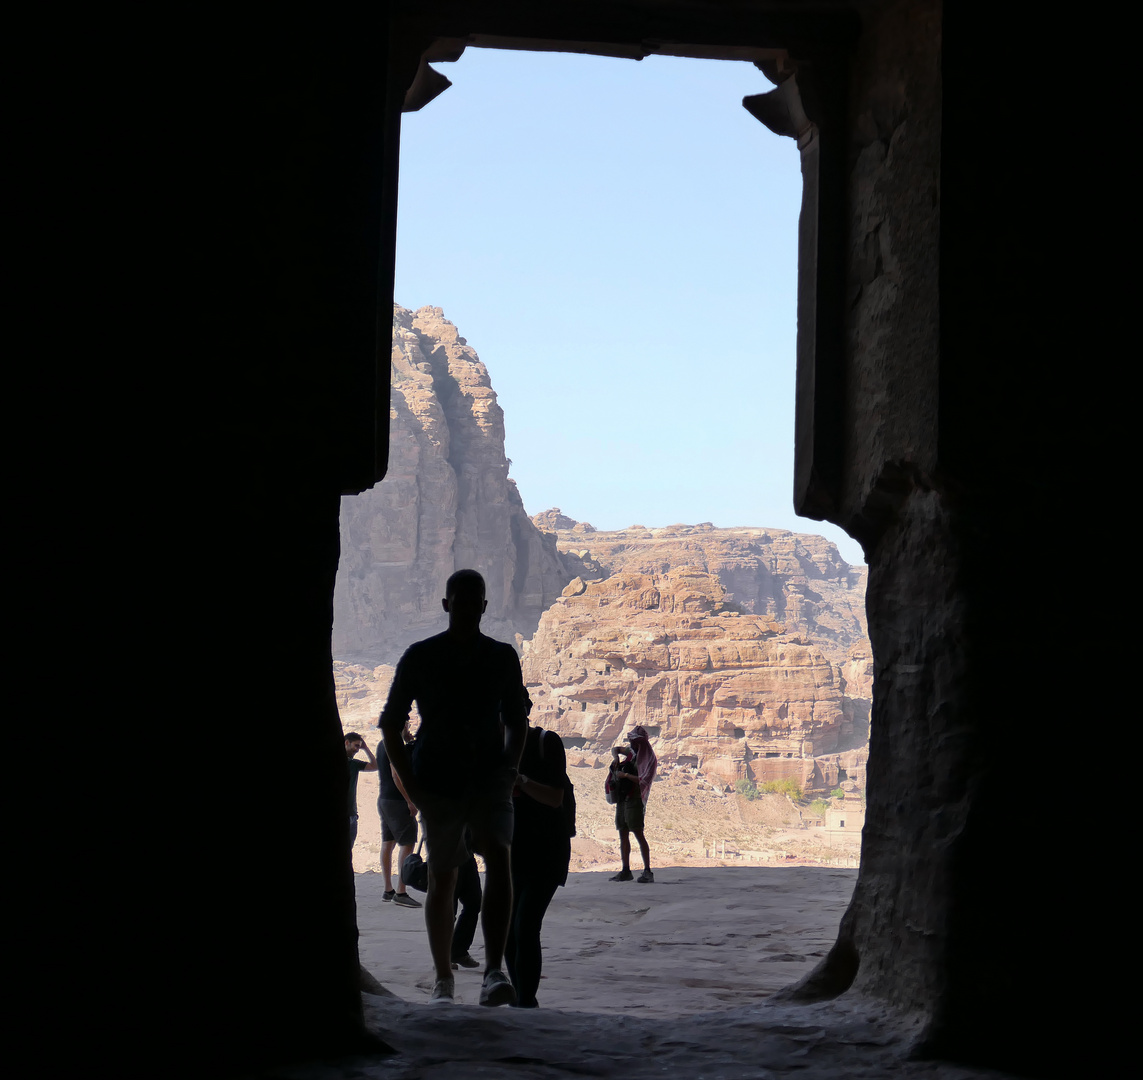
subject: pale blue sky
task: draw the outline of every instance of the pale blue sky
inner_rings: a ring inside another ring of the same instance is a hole
[[[860,546],[835,527],[795,516],[792,505],[797,223],[802,185],[794,142],[772,135],[740,106],[741,97],[772,88],[752,64],[653,57],[641,61],[469,48],[457,63],[436,65],[455,85],[421,111],[403,117],[395,299],[404,307],[439,306],[486,363],[505,414],[510,468],[530,514],[555,506],[602,529],[701,522],[777,527],[829,536],[849,562],[863,562]]]

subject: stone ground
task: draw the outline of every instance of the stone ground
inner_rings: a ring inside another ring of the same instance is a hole
[[[545,964],[539,1010],[483,1009],[476,1005],[481,973],[457,971],[458,1005],[428,1005],[429,962],[421,912],[381,903],[381,875],[357,874],[362,962],[394,996],[364,996],[368,1027],[397,1050],[397,1054],[285,1067],[259,1074],[260,1080],[444,1080],[455,1077],[536,1080],[575,1076],[623,1078],[684,1077],[688,1080],[751,1080],[771,1077],[963,1080],[1002,1076],[998,1073],[910,1059],[920,1020],[850,996],[811,1006],[774,1004],[769,995],[811,969],[832,943],[856,877],[856,870],[813,867],[659,867],[654,885],[609,882],[607,872],[575,873],[553,902],[544,926]]]
[[[542,1006],[582,1012],[654,1016],[667,1010],[676,1016],[744,1005],[764,998],[808,972],[829,949],[854,886],[856,870],[812,867],[768,868],[659,867],[652,885],[610,882],[608,872],[574,873],[553,900],[544,925],[544,975],[538,995]],[[380,874],[357,875],[361,962],[382,984],[406,1001],[427,1001],[428,989],[420,987],[431,967],[421,912],[382,902],[383,880]],[[457,990],[466,1004],[475,1003],[480,981],[480,971],[458,971]],[[479,933],[473,954],[481,958]]]

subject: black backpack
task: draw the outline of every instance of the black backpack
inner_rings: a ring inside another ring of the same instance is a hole
[[[421,892],[427,892],[428,876],[428,868],[420,853],[423,842],[423,835],[416,850],[408,855],[400,868],[400,877],[406,886]]]
[[[564,796],[560,809],[563,815],[566,831],[566,835],[570,838],[576,836],[576,804],[573,784],[567,774],[566,765],[563,776]],[[544,749],[545,736],[550,735],[560,737],[553,731],[540,730],[538,754],[542,761],[544,757]]]

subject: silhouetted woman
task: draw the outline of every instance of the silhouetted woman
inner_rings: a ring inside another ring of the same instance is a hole
[[[514,795],[514,829],[511,860],[513,892],[513,906],[506,953],[507,968],[518,997],[517,1008],[534,1008],[538,1006],[536,996],[541,975],[542,957],[540,934],[543,918],[557,888],[566,883],[570,858],[570,839],[563,805],[567,781],[565,752],[560,737],[554,732],[529,726]]]

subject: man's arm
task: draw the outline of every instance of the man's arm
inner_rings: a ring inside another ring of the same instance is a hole
[[[561,739],[554,731],[543,731],[540,736],[539,753],[539,767],[542,780],[530,776],[518,775],[517,788],[523,794],[549,807],[558,807],[563,804],[565,791],[564,784],[566,780],[566,757]]]
[[[501,701],[505,743],[504,764],[517,770],[523,752],[527,731],[527,717],[526,696],[519,659],[511,647],[505,646],[511,654],[509,675],[506,680],[506,689]]]
[[[395,768],[391,764],[390,769],[394,782],[407,804],[411,814],[415,815],[417,811],[417,807],[409,796],[403,783]]]
[[[413,695],[409,686],[407,653],[398,664],[389,695],[378,721],[382,733],[384,746],[396,780],[407,801],[417,804],[419,792],[413,775],[411,757],[402,736],[412,705]]]
[[[562,805],[564,797],[564,791],[563,787],[556,788],[520,774],[517,779],[517,787],[522,794],[550,807],[558,807]]]
[[[366,755],[368,759],[368,763],[363,766],[361,770],[363,772],[377,771],[379,767],[375,756],[363,739],[361,745],[361,749]]]
[[[383,726],[382,731],[385,748],[388,755],[395,780],[406,801],[415,806],[419,804],[419,791],[413,772],[410,752],[402,737],[403,720],[395,727]]]

